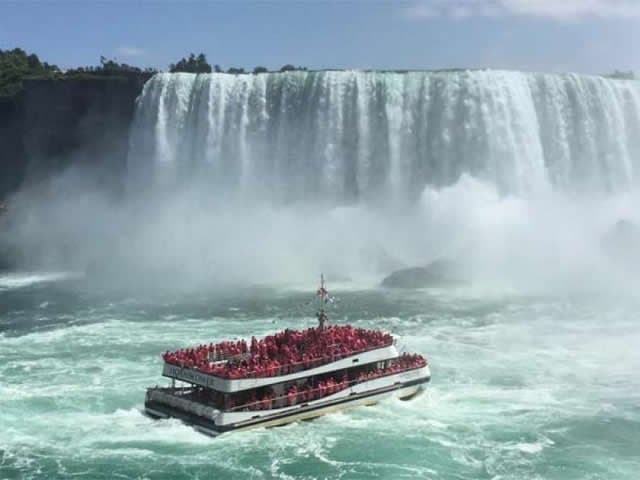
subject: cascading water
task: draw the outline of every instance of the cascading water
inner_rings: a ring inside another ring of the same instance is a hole
[[[335,203],[414,198],[427,186],[439,187],[455,183],[464,173],[490,183],[504,193],[518,193],[551,188],[566,191],[618,191],[634,183],[640,150],[640,83],[577,75],[530,74],[501,71],[470,71],[393,73],[349,71],[326,71],[239,75],[158,74],[147,83],[140,98],[133,127],[129,163],[136,185],[166,186],[197,179],[213,190],[224,189],[280,200],[321,199]]]

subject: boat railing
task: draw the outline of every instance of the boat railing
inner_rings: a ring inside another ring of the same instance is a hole
[[[263,406],[267,402],[269,404],[273,404],[280,400],[289,401],[289,397],[288,393],[283,395],[279,396],[247,403],[227,410],[228,412],[247,411],[259,410],[259,408],[252,408],[254,407]],[[334,385],[338,387],[331,393],[337,393],[359,382],[356,380],[352,380],[344,384],[341,382]],[[303,393],[307,395],[319,392],[321,393],[323,389],[318,387],[319,388],[300,390],[302,391],[296,391],[295,395],[296,403],[299,396],[303,394]],[[279,408],[286,405],[281,405]],[[326,391],[326,386],[324,389]]]
[[[162,389],[154,389],[147,392],[146,401],[155,401],[164,403],[178,409],[193,413],[199,416],[210,418],[214,418],[220,411],[215,407],[192,400],[185,395],[182,395],[172,389],[166,391]]]
[[[355,350],[344,353],[336,353],[329,355],[279,365],[272,367],[266,367],[260,370],[255,369],[246,373],[240,377],[233,377],[229,376],[227,371],[224,375],[214,372],[209,372],[203,369],[196,367],[191,367],[201,372],[212,376],[234,380],[239,379],[264,378],[291,374],[328,364],[351,356],[391,346],[393,342],[384,343],[386,344],[359,350]],[[340,344],[334,344],[335,347]]]
[[[427,361],[426,363],[409,367],[405,369],[394,371],[389,371],[372,377],[358,378],[350,380],[345,383],[341,382],[337,382],[333,385],[339,387],[330,393],[310,400],[315,400],[344,390],[357,384],[372,380],[376,380],[387,376],[419,369],[427,365]],[[225,410],[229,412],[265,410],[271,408],[251,408],[267,405],[273,405],[282,400],[289,403],[289,395],[285,393],[284,395],[269,398],[247,403]],[[295,404],[300,403],[299,397],[303,394],[307,395],[327,390],[326,385],[324,388],[304,389],[306,390],[296,391],[295,396]],[[280,405],[275,408],[280,408],[293,405]],[[305,404],[309,399],[303,401]]]

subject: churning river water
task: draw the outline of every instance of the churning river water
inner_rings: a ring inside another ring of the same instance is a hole
[[[368,285],[334,284],[334,292],[341,300],[330,314],[334,322],[386,329],[402,336],[407,349],[427,355],[432,367],[432,381],[425,394],[409,402],[393,400],[275,429],[261,429],[209,438],[176,421],[152,421],[142,414],[145,386],[167,382],[160,375],[162,351],[191,344],[264,334],[286,327],[302,328],[313,324],[312,311],[302,307],[309,298],[314,278],[307,286],[247,289],[231,291],[129,291],[90,285],[87,279],[56,274],[1,274],[0,283],[0,479],[47,479],[70,478],[101,479],[287,479],[310,478],[347,479],[636,479],[640,470],[640,332],[637,300],[597,296],[528,296],[506,291],[487,291],[474,287],[448,290],[390,291]]]

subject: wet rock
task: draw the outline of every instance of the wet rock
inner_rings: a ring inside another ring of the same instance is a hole
[[[467,283],[468,279],[465,275],[461,264],[455,261],[446,259],[439,259],[423,267],[415,267],[398,270],[392,273],[382,280],[382,286],[394,288],[420,288],[436,286],[449,286]]]

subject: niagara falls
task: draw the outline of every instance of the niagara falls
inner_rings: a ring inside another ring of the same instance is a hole
[[[0,56],[0,479],[369,479],[633,479],[640,469],[637,448],[640,437],[640,294],[640,83],[631,69],[640,67],[633,51],[640,11],[630,0],[583,3],[424,0],[413,2],[337,2],[80,4],[69,2],[2,5]],[[72,31],[64,27],[82,16],[87,23]],[[51,22],[37,32],[31,18]]]

